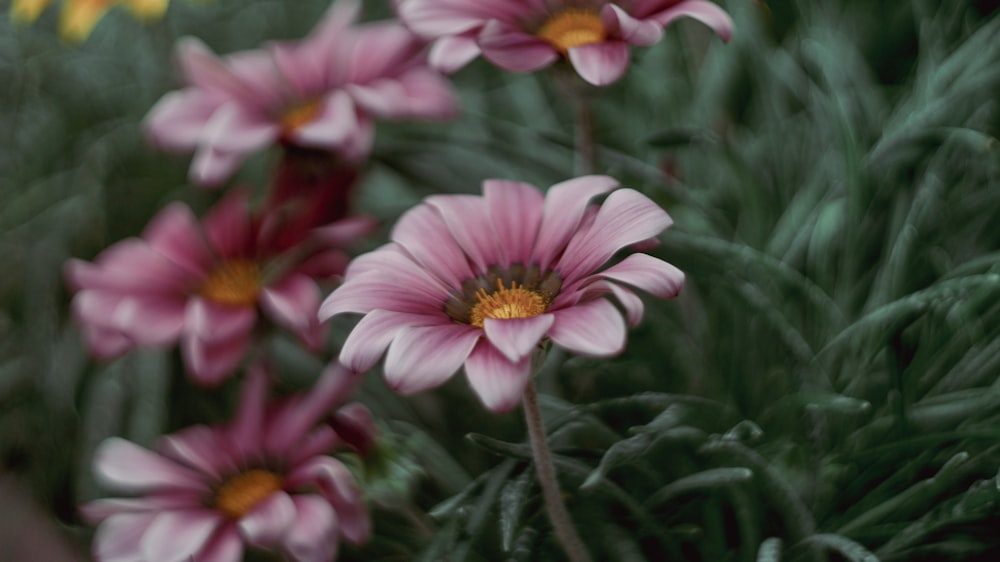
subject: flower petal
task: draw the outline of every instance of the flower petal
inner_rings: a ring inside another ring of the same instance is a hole
[[[391,239],[404,248],[410,256],[449,287],[460,287],[463,280],[474,276],[462,248],[450,231],[441,213],[429,205],[418,205],[408,211],[398,220],[391,233]]]
[[[371,535],[371,521],[353,476],[340,461],[326,456],[318,456],[295,469],[288,475],[287,483],[290,488],[315,487],[332,504],[337,515],[340,535],[346,540],[355,544],[364,543]]]
[[[202,235],[201,228],[192,212],[187,206],[180,203],[172,203],[159,212],[144,230],[143,237],[153,249],[167,258],[176,265],[185,269],[195,276],[201,276],[206,273],[212,262],[212,255]]]
[[[628,324],[633,327],[637,326],[641,321],[644,311],[644,304],[641,298],[635,294],[632,290],[615,283],[603,280],[587,284],[585,289],[580,296],[582,300],[590,300],[598,298],[603,295],[611,293],[621,305],[625,312]]]
[[[362,125],[358,118],[354,102],[346,92],[338,89],[327,95],[317,116],[312,120],[294,129],[289,136],[296,144],[307,147],[333,150],[343,145],[350,136],[358,134]]]
[[[197,562],[242,562],[244,551],[243,542],[239,534],[232,523],[227,522],[220,528],[205,546],[197,558]]]
[[[389,385],[397,391],[404,394],[411,394],[439,386],[453,375],[466,359],[482,334],[479,330],[463,324],[451,324],[425,327],[409,327],[400,331],[390,346],[386,358],[384,369],[385,377]]]
[[[660,298],[671,298],[676,296],[683,286],[685,277],[683,272],[667,262],[646,254],[637,253],[629,256],[620,262],[594,275],[633,286]]]
[[[545,198],[542,221],[535,245],[533,261],[539,264],[543,271],[549,268],[551,262],[559,255],[576,232],[592,198],[596,196],[616,189],[619,185],[618,181],[608,176],[588,175],[561,182],[549,188]]]
[[[286,536],[283,545],[291,558],[297,562],[327,562],[336,558],[338,542],[337,531],[337,516],[330,504],[319,495],[294,495],[293,500],[296,511],[296,521]]]
[[[626,327],[621,313],[608,299],[600,298],[554,312],[555,320],[549,332],[549,336],[555,344],[571,352],[590,357],[610,357],[622,353],[626,339]]]
[[[217,437],[216,430],[205,425],[199,425],[186,428],[182,430],[162,437],[158,444],[158,449],[161,454],[184,465],[213,478],[220,478],[223,472],[236,468],[225,453],[223,445]]]
[[[551,314],[543,314],[529,318],[499,319],[487,318],[484,323],[484,330],[488,340],[512,362],[516,362],[525,357],[529,357],[553,323],[554,319]]]
[[[141,550],[140,545],[147,530],[159,513],[151,513],[127,513],[111,516],[99,526],[93,540],[93,552],[95,559],[105,562],[140,562],[144,559]]]
[[[200,493],[185,494],[171,491],[161,495],[148,495],[137,498],[121,498],[99,499],[80,506],[79,511],[84,520],[90,523],[95,524],[120,514],[139,515],[146,513],[154,514],[164,510],[196,507],[201,505],[202,498]]]
[[[415,326],[431,326],[449,323],[447,319],[418,314],[413,314],[377,309],[365,315],[351,331],[344,343],[340,352],[339,361],[352,370],[358,372],[365,372],[372,368],[381,358],[399,330]]]
[[[568,50],[568,57],[573,67],[585,81],[596,86],[604,86],[612,83],[620,79],[627,69],[629,61],[629,49],[626,43],[619,41],[608,41],[599,43],[594,43],[573,47]]]
[[[492,20],[485,24],[478,37],[478,43],[484,57],[494,64],[508,71],[515,72],[531,72],[552,64],[559,58],[559,53],[550,44],[536,36],[528,34],[512,26],[504,24],[496,20]]]
[[[239,167],[246,157],[246,153],[240,152],[223,151],[209,146],[202,146],[196,152],[189,171],[189,178],[192,183],[199,186],[209,188],[218,186],[227,180]]]
[[[489,266],[499,263],[501,259],[501,252],[496,235],[492,229],[485,200],[481,196],[465,195],[437,195],[426,198],[426,203],[439,211],[452,236],[472,262],[477,266],[479,275],[485,273]]]
[[[618,38],[631,45],[647,47],[658,43],[661,39],[663,34],[662,27],[658,22],[648,19],[637,19],[633,17],[620,7],[614,4],[606,4],[601,11],[601,19],[609,35]]]
[[[672,220],[667,213],[646,196],[632,189],[621,189],[611,194],[601,206],[591,226],[568,243],[564,253],[555,268],[559,271],[564,281],[569,283],[593,271],[606,262],[621,248],[657,235],[672,224]]]
[[[142,127],[153,146],[168,150],[188,151],[198,147],[205,125],[223,102],[223,98],[195,88],[188,88],[183,90],[167,93],[152,108],[144,119]]]
[[[434,42],[428,55],[428,61],[431,67],[441,72],[448,74],[455,72],[466,65],[482,53],[474,36],[465,35],[442,37]]]
[[[251,544],[259,546],[269,546],[276,545],[282,542],[295,520],[295,506],[290,496],[281,490],[273,493],[254,507],[251,511],[238,520],[237,524],[240,534]]]
[[[502,180],[486,180],[483,185],[484,196],[494,230],[499,240],[503,255],[503,265],[507,266],[513,263],[528,265],[531,261],[532,248],[541,223],[545,197],[532,185],[519,182]]]
[[[231,447],[238,456],[245,456],[256,450],[260,445],[265,428],[264,421],[268,392],[270,384],[270,375],[264,361],[253,361],[248,370],[247,375],[242,387],[236,413],[229,427],[228,435]]]
[[[465,362],[465,369],[470,385],[485,407],[495,413],[505,412],[515,407],[521,399],[526,385],[531,375],[531,356],[526,356],[516,362],[512,362],[490,343],[486,341],[481,341]]]
[[[96,475],[106,485],[123,491],[138,492],[167,489],[208,491],[208,487],[202,475],[190,469],[121,438],[112,437],[105,440],[99,445],[94,454],[94,470]]]
[[[290,331],[300,338],[309,349],[317,350],[322,346],[324,331],[317,318],[321,297],[320,291],[315,282],[303,275],[291,274],[279,282],[263,289],[261,294],[260,303],[261,308],[274,322]]]
[[[690,17],[700,21],[711,28],[721,37],[724,42],[728,42],[732,35],[733,25],[731,18],[720,6],[705,0],[686,0],[672,6],[666,10],[649,16],[664,26],[681,17]]]
[[[145,559],[178,562],[189,560],[200,552],[214,532],[223,522],[223,517],[220,513],[202,508],[198,509],[163,511],[158,514],[144,535],[140,546]]]

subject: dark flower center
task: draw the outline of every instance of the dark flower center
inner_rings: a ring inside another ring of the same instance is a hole
[[[445,304],[445,313],[455,321],[481,328],[487,318],[501,319],[528,318],[545,313],[559,292],[562,282],[554,271],[541,272],[538,266],[525,267],[520,264],[515,264],[507,268],[491,267],[485,276],[467,279],[463,283],[460,292],[456,291]]]
[[[237,474],[224,481],[216,490],[211,503],[214,508],[235,519],[241,518],[273,493],[282,489],[283,483],[282,477],[270,471],[262,469],[252,469]]]
[[[222,262],[212,270],[200,288],[200,293],[208,299],[216,303],[231,306],[251,306],[256,304],[260,290],[260,267],[255,261],[243,259],[234,259]]]

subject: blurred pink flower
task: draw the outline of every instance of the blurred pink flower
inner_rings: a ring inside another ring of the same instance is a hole
[[[89,349],[99,358],[115,357],[137,345],[170,346],[179,340],[188,372],[201,385],[216,385],[237,367],[248,348],[259,313],[298,336],[308,347],[319,348],[326,332],[315,316],[322,295],[316,281],[342,273],[349,259],[341,249],[372,227],[370,219],[356,216],[312,232],[313,239],[279,253],[270,242],[280,231],[277,219],[266,213],[259,222],[251,216],[246,194],[235,190],[206,215],[200,225],[188,207],[176,202],[165,208],[149,223],[141,239],[131,238],[112,245],[91,262],[73,259],[66,264],[66,278],[76,292],[72,304],[73,313],[82,326]]]
[[[425,65],[424,44],[399,24],[386,22],[354,25],[358,10],[357,0],[338,0],[308,37],[297,42],[274,42],[262,50],[245,51],[218,58],[202,42],[189,37],[178,45],[178,59],[187,87],[164,96],[148,114],[145,125],[152,142],[166,149],[196,152],[190,172],[192,182],[210,187],[226,180],[250,153],[279,142],[340,153],[344,158],[357,160],[368,156],[373,136],[373,119],[446,118],[457,114],[457,101],[448,82]]]
[[[402,216],[392,232],[392,242],[352,261],[343,284],[326,299],[319,310],[322,320],[344,312],[365,314],[345,342],[339,359],[352,370],[367,371],[386,353],[384,371],[389,384],[402,393],[412,393],[440,385],[464,365],[471,386],[488,409],[502,412],[516,405],[530,376],[533,350],[546,338],[570,352],[597,357],[613,356],[624,350],[627,329],[620,310],[604,296],[610,294],[619,301],[630,324],[639,323],[644,307],[632,286],[663,298],[676,296],[683,283],[683,273],[668,263],[638,252],[607,268],[600,270],[623,247],[648,242],[671,224],[669,216],[651,200],[632,189],[615,190],[619,183],[607,176],[584,176],[552,186],[545,197],[532,185],[502,180],[486,180],[482,195],[434,195]],[[601,205],[590,205],[592,197],[612,192]]]
[[[648,47],[661,41],[663,27],[681,17],[691,17],[708,25],[726,42],[732,34],[732,22],[725,11],[707,0],[520,0],[485,2],[480,0],[396,0],[399,16],[415,33],[435,41],[430,54],[431,65],[445,72],[453,72],[481,54],[500,68],[514,72],[530,72],[545,67],[562,58],[566,58],[584,80],[594,85],[603,86],[617,81],[626,71],[629,61],[629,46]]]
[[[340,538],[358,544],[370,538],[370,519],[353,476],[341,462],[327,455],[344,442],[331,426],[315,422],[332,407],[342,402],[355,386],[358,376],[335,364],[312,393],[267,403],[268,374],[261,365],[253,366],[245,383],[236,417],[227,424],[190,427],[162,438],[155,453],[120,438],[108,438],[96,450],[94,465],[97,478],[107,486],[137,497],[98,500],[80,507],[83,515],[90,523],[100,523],[93,544],[93,554],[99,562],[168,561],[228,562],[242,560],[245,545],[280,550],[297,562],[325,562],[335,559]],[[364,406],[351,404],[352,412]],[[364,431],[375,432],[371,424]]]

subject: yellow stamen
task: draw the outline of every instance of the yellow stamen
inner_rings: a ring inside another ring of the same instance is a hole
[[[269,471],[260,469],[254,469],[238,474],[228,479],[216,490],[213,501],[214,508],[233,518],[240,518],[246,514],[273,493],[282,489],[283,481],[280,476]]]
[[[547,310],[548,302],[540,293],[518,286],[517,282],[512,282],[509,289],[504,287],[502,280],[497,280],[497,291],[488,294],[484,289],[480,289],[476,295],[477,301],[470,312],[470,324],[481,329],[486,318],[499,319],[529,318],[542,314]]]
[[[251,260],[235,259],[221,263],[210,274],[201,287],[200,293],[211,301],[224,305],[239,306],[251,306],[256,304],[260,290],[260,270],[258,264]]]
[[[313,121],[319,116],[322,106],[320,100],[313,100],[293,107],[282,114],[281,123],[284,132],[289,133]]]
[[[535,34],[549,43],[564,55],[571,48],[584,45],[603,42],[607,34],[602,21],[598,12],[593,10],[574,8],[569,8],[558,12],[548,19]]]

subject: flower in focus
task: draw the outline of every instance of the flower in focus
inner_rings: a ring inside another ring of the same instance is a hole
[[[463,365],[472,388],[489,410],[504,411],[516,405],[530,376],[533,350],[546,338],[570,352],[593,357],[615,356],[625,348],[626,326],[621,312],[605,295],[615,296],[631,325],[639,323],[644,305],[632,287],[662,298],[674,297],[683,285],[684,274],[667,262],[636,252],[612,266],[601,269],[623,247],[649,241],[672,223],[668,215],[652,201],[635,190],[618,188],[618,182],[606,176],[585,176],[556,184],[543,196],[535,187],[513,181],[487,180],[482,195],[434,195],[402,216],[392,231],[391,243],[353,260],[343,282],[322,304],[319,317],[326,319],[345,312],[365,314],[344,343],[339,360],[354,371],[367,371],[386,353],[384,372],[390,386],[406,394],[439,386]],[[591,205],[591,198],[610,192],[602,205]]]
[[[91,351],[98,357],[111,358],[137,345],[171,345],[179,340],[188,373],[202,385],[215,385],[236,368],[250,345],[259,313],[298,336],[308,347],[319,348],[326,330],[314,317],[322,295],[315,282],[342,273],[349,257],[340,249],[366,233],[373,225],[366,217],[349,218],[313,232],[315,238],[285,251],[275,252],[272,240],[281,232],[268,212],[258,221],[251,216],[246,194],[234,190],[199,223],[187,207],[176,202],[162,210],[151,222],[140,239],[126,239],[106,249],[92,263],[73,259],[66,266],[67,279],[76,292],[71,305]]]
[[[334,152],[351,161],[366,157],[373,141],[373,119],[446,118],[457,114],[457,100],[448,82],[425,64],[423,43],[401,25],[387,22],[353,25],[358,11],[356,0],[341,0],[334,4],[314,31],[304,41],[271,43],[265,50],[246,51],[219,58],[197,39],[187,39],[178,46],[179,64],[188,87],[165,95],[148,114],[145,126],[153,143],[166,149],[195,152],[190,173],[193,182],[211,187],[225,181],[250,153],[280,142],[304,148]]]
[[[143,20],[157,19],[163,17],[170,0],[63,0],[59,24],[60,34],[63,38],[78,42],[86,39],[96,25],[110,9],[118,5],[123,5],[136,17]],[[14,0],[11,6],[11,16],[13,20],[23,23],[32,23],[51,4],[53,0]]]
[[[81,507],[81,513],[90,523],[100,523],[93,545],[95,559],[104,562],[178,560],[213,562],[242,560],[245,545],[281,551],[297,562],[325,562],[335,559],[340,539],[357,544],[370,538],[370,519],[353,476],[340,461],[326,455],[345,442],[331,426],[298,416],[304,406],[314,416],[343,399],[357,377],[337,366],[323,376],[336,384],[313,390],[324,396],[305,395],[267,403],[267,372],[256,364],[245,381],[237,415],[230,423],[211,426],[194,426],[163,437],[155,453],[120,438],[109,438],[96,449],[94,464],[96,475],[105,485],[136,497],[97,500]],[[350,403],[351,415],[361,420],[356,411],[365,407]],[[375,427],[367,425],[369,440]]]
[[[603,86],[617,81],[626,71],[629,61],[629,46],[648,47],[661,41],[663,27],[681,17],[691,17],[708,25],[726,42],[732,33],[732,22],[726,12],[708,0],[577,0],[484,2],[477,0],[397,0],[396,5],[400,17],[415,33],[435,41],[430,54],[431,65],[447,73],[456,70],[481,54],[500,68],[514,72],[530,72],[547,66],[560,59],[566,59],[583,79],[594,85]]]

